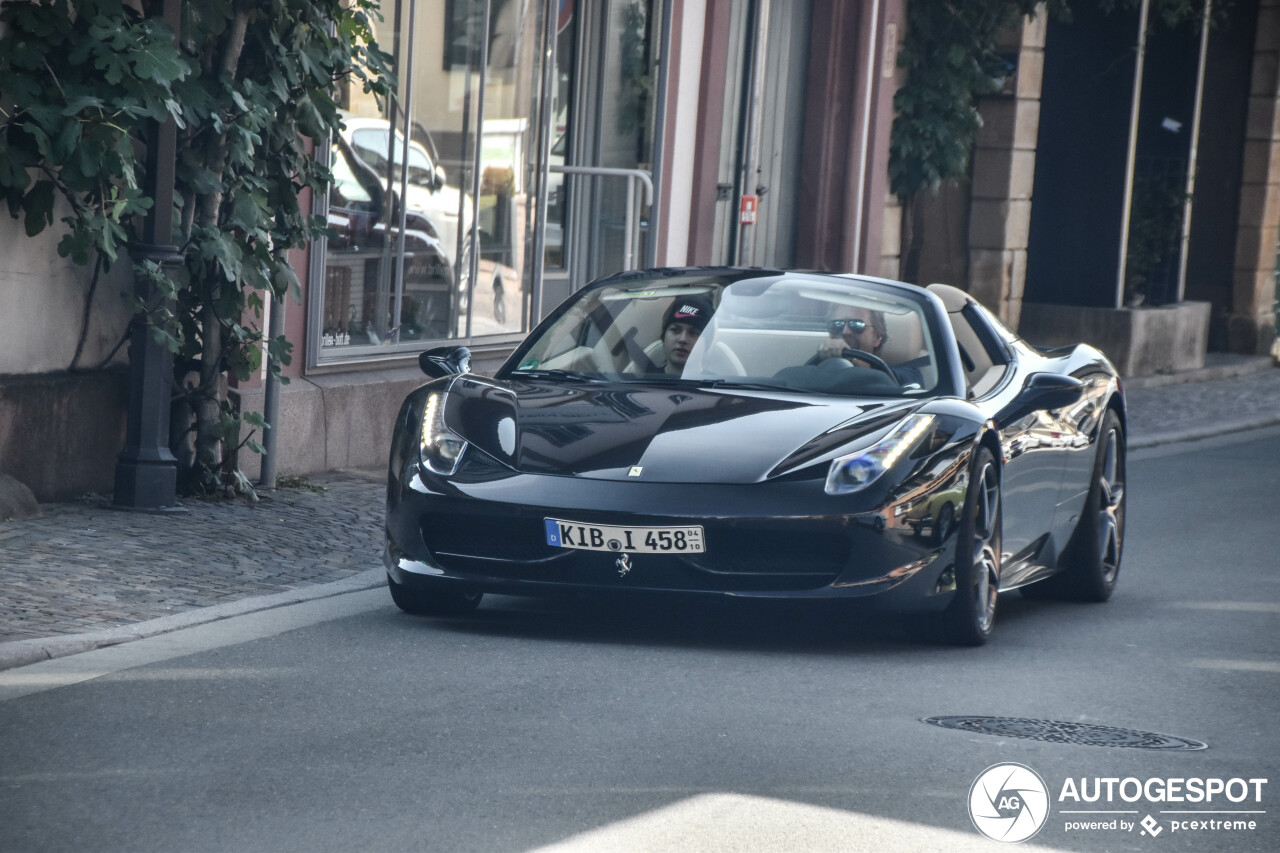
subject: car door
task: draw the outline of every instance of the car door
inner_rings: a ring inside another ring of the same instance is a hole
[[[998,330],[996,323],[979,304],[970,300],[961,311],[949,313],[975,403],[996,422],[1000,437],[1002,460],[1002,497],[1003,545],[1002,586],[1017,586],[1042,570],[1042,566],[1053,559],[1056,546],[1051,536],[1063,475],[1066,449],[1062,439],[1069,430],[1061,423],[1058,411],[1035,410],[1005,422],[999,416],[1019,394],[1030,374],[1052,369],[1049,364],[1027,348],[1013,347]]]

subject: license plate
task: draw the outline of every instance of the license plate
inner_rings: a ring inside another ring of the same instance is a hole
[[[594,525],[573,521],[545,518],[546,541],[549,546],[582,550],[641,553],[701,553],[705,550],[702,526],[664,527],[623,527]]]

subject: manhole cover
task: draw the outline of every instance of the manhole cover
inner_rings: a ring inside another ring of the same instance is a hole
[[[1207,748],[1207,744],[1190,739],[1143,731],[1090,724],[1023,718],[976,716],[941,716],[924,718],[923,722],[946,728],[998,736],[1037,740],[1046,742],[1111,747],[1170,750],[1199,750]]]

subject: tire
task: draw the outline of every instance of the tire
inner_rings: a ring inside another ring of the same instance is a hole
[[[495,272],[492,284],[493,296],[493,315],[496,322],[501,325],[505,325],[506,321],[505,292],[504,281],[500,272]]]
[[[945,541],[951,532],[954,521],[954,507],[950,502],[946,502],[938,514],[937,519],[934,524],[934,529],[933,533],[935,543],[940,544]]]
[[[1047,583],[1063,597],[1081,601],[1103,602],[1109,599],[1116,586],[1122,557],[1125,523],[1126,442],[1123,427],[1114,411],[1108,409],[1101,423],[1089,492],[1080,520],[1061,558],[1062,571]]]
[[[968,492],[956,540],[956,559],[955,564],[956,590],[952,601],[942,615],[939,627],[941,640],[953,645],[976,646],[984,644],[990,637],[996,612],[1001,563],[1002,511],[999,469],[993,456],[987,448],[981,446],[974,455]]]
[[[387,580],[392,600],[398,608],[407,613],[415,615],[465,615],[474,611],[478,606],[483,596],[482,592],[471,592],[446,586],[442,584],[434,584],[429,587],[417,588],[398,583],[388,576]]]

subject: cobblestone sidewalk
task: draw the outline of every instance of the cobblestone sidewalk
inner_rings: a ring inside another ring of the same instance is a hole
[[[264,493],[260,502],[183,500],[184,512],[151,514],[115,510],[105,497],[89,496],[73,502],[42,505],[43,518],[0,524],[0,642],[110,628],[254,596],[339,580],[380,565],[386,474],[379,472],[335,472],[311,478],[312,488],[288,488]]]

